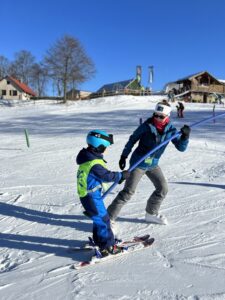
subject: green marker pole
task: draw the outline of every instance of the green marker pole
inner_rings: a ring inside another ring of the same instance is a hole
[[[30,147],[29,136],[28,131],[26,129],[24,130],[26,141],[27,147]]]

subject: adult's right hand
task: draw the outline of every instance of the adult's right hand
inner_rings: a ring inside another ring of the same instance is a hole
[[[191,129],[188,125],[184,125],[181,129],[182,130],[180,130],[182,134],[181,137],[181,138],[185,140],[185,139],[189,139],[190,134],[191,130]]]
[[[126,165],[126,157],[122,156],[121,157],[119,161],[119,166],[122,171],[125,167]]]

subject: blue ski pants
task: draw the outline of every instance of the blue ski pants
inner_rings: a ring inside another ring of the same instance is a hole
[[[115,244],[115,241],[113,233],[110,226],[110,219],[107,211],[104,205],[104,203],[101,197],[93,197],[94,194],[89,194],[85,197],[80,199],[82,204],[90,218],[92,219],[93,223],[93,239],[96,245],[100,247],[100,249],[104,249]]]

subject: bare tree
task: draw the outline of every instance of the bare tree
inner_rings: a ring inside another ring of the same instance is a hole
[[[68,87],[72,85],[76,85],[81,83],[85,81],[93,76],[95,72],[95,68],[93,63],[90,58],[86,54],[84,49],[80,44],[79,40],[71,36],[65,35],[54,44],[47,52],[45,59],[45,63],[49,71],[50,77],[56,82],[61,84],[63,89],[64,98],[64,102],[66,102],[67,92]]]
[[[55,89],[57,94],[60,98],[62,96],[63,84],[62,80],[59,78],[57,78],[53,76],[51,76],[52,83],[54,91]]]
[[[30,78],[31,84],[31,85],[33,88],[37,93],[39,97],[45,95],[46,86],[48,82],[48,74],[47,70],[43,65],[42,63],[36,63],[32,65]]]
[[[5,57],[1,55],[0,56],[0,79],[6,76],[7,75],[8,75],[9,64],[9,60]]]
[[[15,59],[11,64],[9,70],[10,74],[20,80],[26,84],[29,84],[31,80],[31,74],[33,66],[35,62],[35,59],[31,52],[24,50],[21,51],[16,53],[15,55]]]

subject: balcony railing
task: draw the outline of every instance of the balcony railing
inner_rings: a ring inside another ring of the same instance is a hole
[[[203,85],[192,85],[191,90],[191,91],[195,92],[199,92],[214,93],[225,93],[225,86],[221,85],[207,85],[209,86]]]

